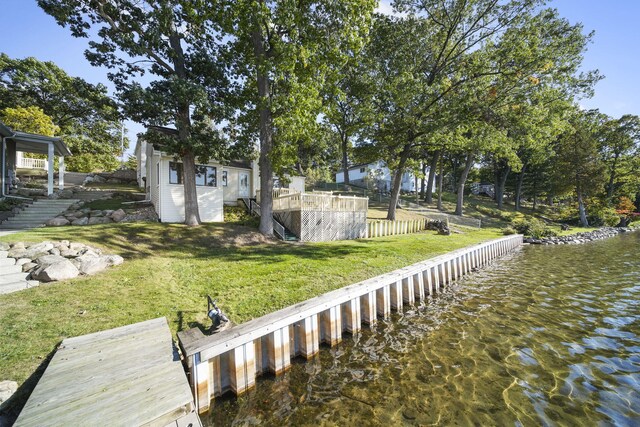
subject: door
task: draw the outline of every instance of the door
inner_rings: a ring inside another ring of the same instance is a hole
[[[240,172],[239,175],[239,186],[238,197],[241,198],[248,198],[249,196],[249,174],[245,172]]]

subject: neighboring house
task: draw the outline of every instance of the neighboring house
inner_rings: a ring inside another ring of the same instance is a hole
[[[21,153],[47,154],[47,160],[40,161],[38,166],[46,170],[48,179],[47,190],[48,196],[54,193],[54,159],[57,155],[59,159],[59,176],[58,185],[59,189],[64,189],[64,158],[72,154],[61,138],[15,131],[0,122],[1,162],[1,171],[0,196],[6,196],[15,185],[16,169],[22,167],[33,167],[35,162],[28,163],[29,160],[40,160],[24,158]]]
[[[200,217],[203,222],[222,222],[224,217],[223,205],[236,205],[239,199],[254,198],[259,187],[259,177],[257,161],[245,160],[232,161],[225,165],[213,159],[205,164],[196,164],[196,187]],[[153,204],[161,222],[184,222],[184,201],[183,168],[181,160],[163,151],[161,147],[146,142],[143,138],[138,138],[135,151],[138,162],[138,184],[146,190],[147,197]],[[290,177],[289,188],[298,188],[302,180],[302,191],[304,191],[304,177]],[[168,128],[154,127],[153,129],[174,136],[178,131]]]
[[[387,192],[391,191],[392,185],[392,177],[391,172],[384,161],[372,162],[374,163],[352,165],[348,170],[349,182],[355,186],[370,188]],[[416,180],[414,174],[405,171],[402,176],[401,191],[410,192],[416,191]],[[336,174],[336,183],[344,183],[344,174],[343,170],[339,170]]]

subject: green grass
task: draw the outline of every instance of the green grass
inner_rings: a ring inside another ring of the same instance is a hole
[[[125,184],[103,183],[99,183],[93,182],[86,185],[87,188],[94,188],[104,190],[114,190],[126,192],[144,192],[144,189],[139,188],[136,184]]]
[[[94,210],[115,210],[127,207],[122,203],[126,201],[121,198],[112,198],[108,199],[100,199],[87,202],[83,204],[83,208],[90,208]]]
[[[95,276],[49,284],[0,297],[0,379],[24,382],[64,338],[111,328],[166,315],[173,332],[200,325],[207,325],[205,296],[209,294],[217,300],[233,322],[240,323],[337,288],[356,282],[459,248],[501,236],[496,229],[471,230],[449,236],[439,236],[432,232],[373,239],[305,244],[293,244],[267,240],[255,232],[255,228],[230,223],[205,225],[193,229],[178,224],[137,223],[39,229],[0,238],[4,241],[70,240],[88,243],[125,257],[125,263]]]

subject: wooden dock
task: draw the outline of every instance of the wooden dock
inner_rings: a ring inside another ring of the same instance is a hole
[[[192,395],[184,370],[174,346],[167,320],[163,317],[127,326],[64,340],[52,359],[17,420],[15,426],[69,426],[73,425],[94,426],[150,426],[199,427],[201,423],[196,413]]]

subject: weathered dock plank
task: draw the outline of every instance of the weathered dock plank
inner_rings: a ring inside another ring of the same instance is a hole
[[[184,426],[188,425],[201,426],[200,421],[194,411],[195,407],[189,385],[179,358],[174,348],[171,334],[165,317],[144,322],[64,340],[56,352],[17,420],[15,426],[83,425],[90,426]]]

